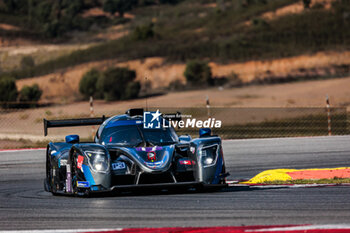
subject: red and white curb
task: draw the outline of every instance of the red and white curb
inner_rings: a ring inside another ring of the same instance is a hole
[[[183,227],[161,228],[133,228],[129,229],[125,228],[107,229],[86,229],[64,230],[31,230],[9,231],[0,231],[0,233],[31,233],[35,232],[40,233],[80,233],[84,232],[89,233],[93,232],[96,233],[149,233],[153,232],[158,233],[201,233],[199,232],[208,233],[220,232],[229,233],[251,233],[258,232],[273,233],[282,232],[289,233],[287,232],[296,233],[321,233],[332,232],[341,233],[350,232],[350,224],[337,224],[335,225],[292,225],[270,226],[248,226],[238,227],[234,226],[218,227]]]

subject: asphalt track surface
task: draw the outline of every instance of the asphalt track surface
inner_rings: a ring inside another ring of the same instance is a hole
[[[254,225],[295,224],[342,224],[350,223],[350,187],[294,188],[267,189],[255,188],[243,188],[231,187],[219,192],[198,193],[194,192],[181,193],[171,192],[160,192],[144,194],[140,193],[129,193],[113,196],[85,198],[54,196],[43,191],[43,181],[45,170],[45,153],[43,149],[34,151],[22,151],[0,152],[0,230],[59,229],[82,229],[115,228],[193,226],[231,226]],[[336,137],[294,138],[276,139],[242,140],[224,141],[224,147],[225,159],[228,170],[231,174],[231,179],[244,179],[249,178],[266,169],[283,168],[322,168],[329,167],[350,166],[350,136]]]

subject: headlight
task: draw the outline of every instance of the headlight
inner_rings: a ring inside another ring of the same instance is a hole
[[[109,163],[108,158],[104,151],[86,151],[85,153],[88,159],[90,167],[91,167],[93,171],[97,172],[106,173],[109,169]]]
[[[212,145],[214,146],[203,147],[199,152],[200,158],[201,156],[201,161],[204,167],[208,167],[214,165],[216,162],[217,156],[217,152],[218,146],[216,145]]]

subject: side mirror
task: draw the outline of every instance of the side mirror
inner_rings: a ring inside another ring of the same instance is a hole
[[[207,137],[211,136],[211,129],[209,128],[202,128],[200,129],[199,130],[199,137]]]
[[[190,135],[181,135],[180,137],[179,135],[179,141],[182,142],[180,141],[185,142],[190,142],[192,139]]]
[[[75,143],[79,143],[79,136],[77,135],[67,135],[65,138],[65,142],[68,143],[73,143],[71,144]]]

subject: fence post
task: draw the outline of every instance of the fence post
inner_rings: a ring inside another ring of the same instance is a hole
[[[206,95],[206,104],[208,119],[210,116],[210,106],[209,97],[210,96]]]
[[[328,121],[328,136],[331,136],[332,135],[331,128],[331,112],[329,98],[328,93],[326,96],[327,115]]]
[[[93,98],[94,97],[90,96],[90,101],[89,99],[90,107],[90,117],[93,118],[94,116],[94,111],[93,102]],[[92,132],[92,139],[94,138],[95,132],[95,126],[92,126],[91,130]]]

